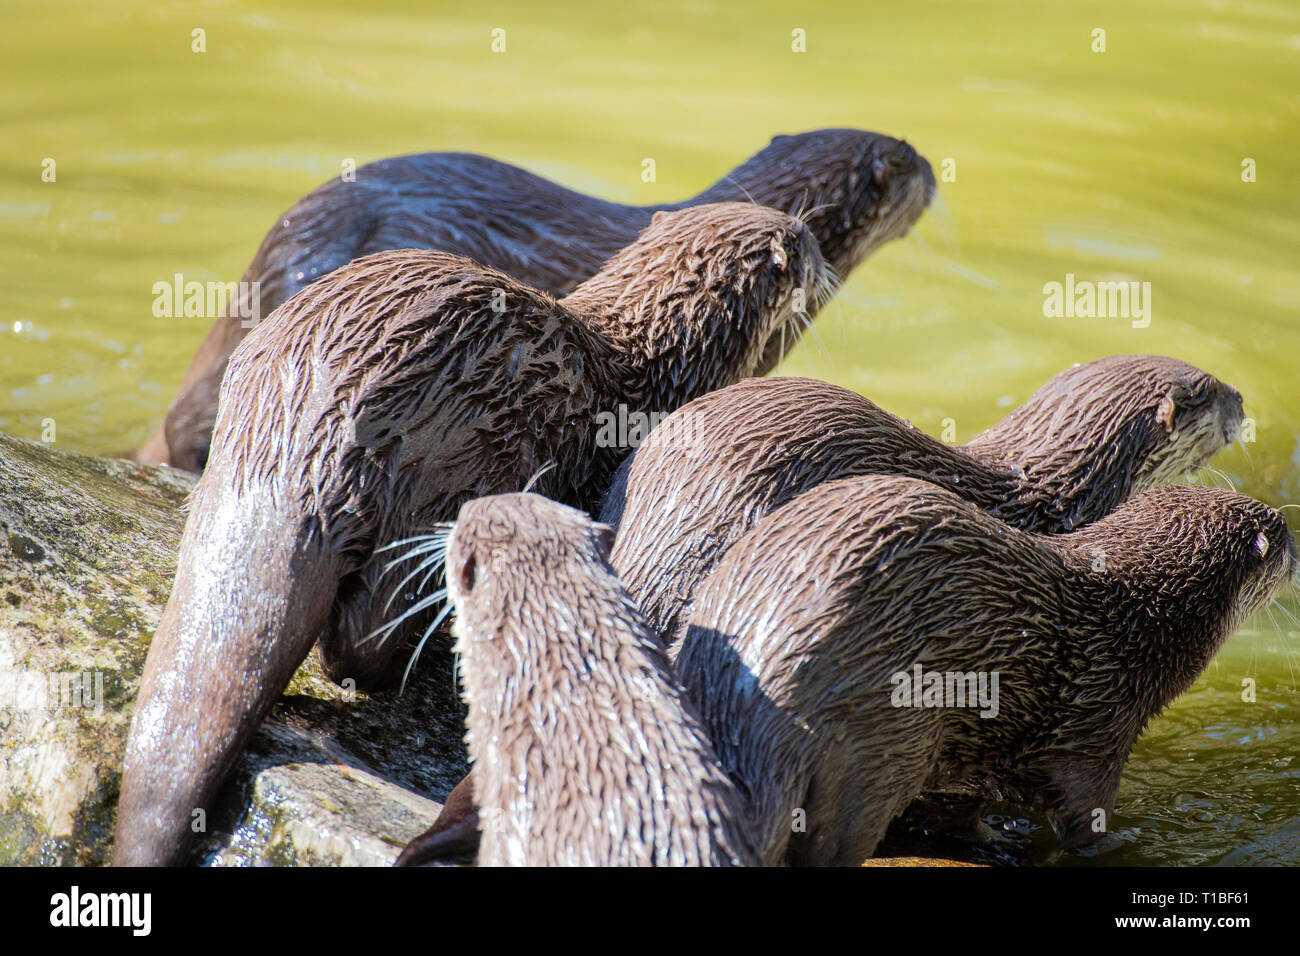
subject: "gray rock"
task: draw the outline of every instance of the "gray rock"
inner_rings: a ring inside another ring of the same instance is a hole
[[[184,518],[182,505],[196,478],[180,471],[65,453],[0,433],[0,794],[0,865],[97,865],[108,861],[126,734],[147,650],[168,595]],[[253,741],[224,789],[202,852],[213,865],[389,865],[405,842],[431,824],[445,795],[464,772],[463,714],[456,696],[450,654],[427,650],[406,693],[352,694],[325,680],[311,654]]]

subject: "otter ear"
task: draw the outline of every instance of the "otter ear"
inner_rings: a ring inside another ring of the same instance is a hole
[[[879,158],[873,158],[870,165],[870,170],[873,183],[878,187],[883,187],[888,179],[888,169],[885,163]]]
[[[1158,406],[1156,415],[1157,421],[1163,425],[1167,433],[1173,432],[1176,407],[1172,394],[1167,394],[1161,398]]]
[[[771,140],[771,144],[788,141],[794,137],[787,134],[777,134]]]
[[[1257,535],[1254,546],[1255,551],[1259,559],[1263,559],[1268,553],[1270,545],[1267,536],[1262,532]]]
[[[611,526],[600,523],[593,523],[593,538],[601,557],[609,561],[615,539],[615,531]]]
[[[785,250],[776,237],[772,237],[770,245],[772,256],[772,261],[777,267],[783,271],[787,268],[788,258]]]

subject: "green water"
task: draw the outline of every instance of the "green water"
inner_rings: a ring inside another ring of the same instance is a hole
[[[1045,379],[1073,362],[1128,351],[1170,354],[1202,366],[1242,389],[1257,439],[1218,458],[1222,479],[1274,505],[1300,500],[1300,320],[1300,136],[1300,4],[1279,2],[939,3],[746,4],[740,14],[718,3],[584,4],[561,16],[535,3],[429,4],[59,3],[7,0],[0,40],[0,430],[37,439],[52,418],[58,447],[101,454],[134,447],[160,419],[207,324],[203,320],[154,318],[151,285],[178,272],[197,280],[237,280],[267,228],[294,199],[355,161],[439,148],[495,154],[579,189],[638,204],[675,199],[699,190],[777,134],[834,125],[873,128],[908,138],[937,166],[952,158],[957,173],[910,238],[886,248],[859,270],[783,369],[854,387],[935,434],[952,417],[961,441],[996,420]],[[1124,777],[1114,850],[1063,862],[1300,863],[1300,710],[1296,626],[1277,611],[1251,620],[1198,685],[1145,735]],[[1151,282],[1151,325],[1138,330],[1126,319],[1044,319],[1042,286],[1066,276]],[[1241,679],[1258,679],[1258,702],[1240,701]],[[506,29],[506,53],[491,53],[491,29]],[[792,29],[806,30],[807,53],[791,52]],[[656,159],[657,182],[641,182],[643,158]],[[1093,28],[1106,29],[1106,53],[1091,51]],[[206,53],[191,52],[193,29],[206,30]],[[45,158],[55,159],[56,182],[40,180]],[[1257,182],[1242,182],[1245,157],[1254,159]]]

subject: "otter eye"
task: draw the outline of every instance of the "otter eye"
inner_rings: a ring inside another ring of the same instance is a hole
[[[777,239],[773,238],[770,244],[772,255],[772,260],[783,272],[787,266],[788,261],[785,249],[781,245]]]
[[[1261,532],[1257,536],[1254,544],[1254,548],[1259,558],[1262,559],[1267,555],[1270,547],[1269,542],[1265,534]]]
[[[467,593],[473,589],[476,579],[476,558],[472,553],[465,561],[462,566],[459,573],[459,581],[462,592]]]

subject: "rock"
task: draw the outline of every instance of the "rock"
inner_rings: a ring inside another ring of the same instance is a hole
[[[0,793],[0,865],[96,865],[108,862],[126,735],[148,647],[169,593],[184,518],[181,507],[196,478],[162,467],[83,457],[0,433]],[[407,840],[430,826],[440,807],[429,796],[444,796],[464,773],[463,716],[455,691],[450,654],[426,651],[405,695],[350,693],[326,680],[311,654],[235,769],[214,813],[203,855],[215,865],[389,865]]]
[[[861,867],[902,867],[906,868],[927,867],[939,867],[946,868],[961,867],[987,868],[984,864],[941,858],[931,858],[912,856],[903,857],[886,857],[869,859],[863,863]]]
[[[314,655],[310,655],[253,739],[225,787],[212,827],[214,835],[200,851],[210,865],[391,865],[404,845],[432,825],[442,805],[424,795],[444,797],[466,772],[463,707],[454,691],[452,655],[426,650],[404,694],[391,691],[371,695],[343,690],[325,678]]]

